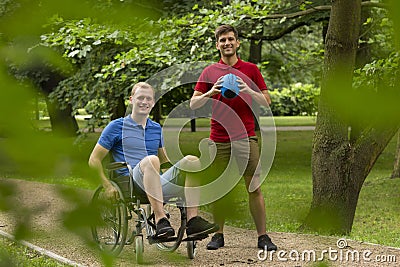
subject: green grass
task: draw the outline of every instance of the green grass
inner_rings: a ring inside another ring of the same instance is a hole
[[[31,121],[33,127],[37,129],[49,131],[51,131],[51,124],[49,119],[47,117],[46,119],[34,120]],[[79,129],[83,129],[83,128],[87,127],[87,120],[77,119],[77,122]]]
[[[274,120],[275,126],[314,126],[316,122],[316,117],[304,116],[273,116]],[[265,118],[261,117],[260,119],[262,123]]]
[[[0,237],[0,266],[23,266],[40,267],[44,266],[49,267],[57,267],[68,266],[50,258],[40,254],[35,251],[11,241]]]
[[[316,122],[316,117],[302,116],[275,116],[273,118],[276,127],[283,126],[314,126]],[[175,118],[169,120],[167,124],[169,126],[180,126],[185,125],[185,127],[190,127],[190,123],[184,123],[188,120],[184,119]],[[196,121],[196,127],[210,127],[210,119],[206,118],[197,118]],[[272,118],[266,117],[260,117],[260,121],[261,125],[269,125],[272,123],[268,121]]]
[[[267,217],[267,226],[269,231],[288,232],[297,232],[308,212],[312,198],[311,157],[312,131],[278,131],[277,136],[277,148],[273,165],[262,187],[266,201]],[[391,246],[400,247],[400,229],[398,225],[400,218],[400,179],[388,179],[392,170],[396,143],[394,138],[379,158],[370,174],[367,178],[361,191],[352,231],[348,238]],[[247,195],[243,181],[234,189],[236,217],[229,220],[227,224],[245,228],[254,229],[254,225],[248,209]],[[181,146],[183,153],[198,154],[196,146],[190,145],[208,136],[207,132],[188,133],[184,131],[181,135]],[[203,208],[208,211],[208,207]]]
[[[274,119],[275,126],[314,126],[316,122],[316,117],[302,116],[275,116]],[[167,126],[172,127],[180,127],[184,125],[186,128],[190,128],[190,123],[185,119],[177,118],[169,119]],[[33,126],[39,129],[46,130],[51,130],[51,125],[49,119],[43,119],[41,120],[33,120],[32,123]],[[210,127],[210,118],[196,118],[196,127]],[[79,128],[82,129],[87,126],[87,121],[83,120],[77,120]],[[260,117],[261,124],[270,119],[266,117]],[[164,125],[164,120],[160,122]]]
[[[287,232],[297,232],[309,209],[312,197],[312,184],[310,163],[312,142],[312,131],[278,131],[276,153],[272,167],[268,176],[262,187],[266,201],[268,231]],[[349,238],[397,247],[400,247],[399,231],[400,209],[398,204],[400,199],[400,179],[388,179],[393,166],[395,146],[395,140],[392,140],[389,145],[380,157],[365,182],[360,195],[352,232]],[[236,217],[229,219],[227,223],[235,226],[254,229],[254,225],[248,209],[247,196],[243,182],[240,182],[234,191],[235,195]],[[78,187],[95,189],[96,185],[95,179],[81,170],[71,175],[61,178],[49,175],[39,177],[18,175],[19,179],[38,180],[51,183],[60,183]],[[206,131],[194,132],[184,132],[180,133],[180,145],[183,154],[199,154],[198,144],[203,138],[207,138],[209,133]],[[74,160],[82,163],[81,167],[86,168],[86,162],[89,154],[98,136],[97,134],[91,134],[81,143]],[[296,120],[303,120],[302,118],[286,119],[290,125],[297,125]],[[0,176],[4,168],[0,168]],[[11,175],[7,177],[14,177],[18,174]],[[308,122],[315,119],[308,118]],[[208,210],[207,205],[203,210]]]

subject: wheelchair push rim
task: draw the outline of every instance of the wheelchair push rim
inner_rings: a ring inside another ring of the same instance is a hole
[[[123,196],[121,191],[117,185],[112,181],[110,181],[117,190],[120,197],[119,200],[111,201],[105,197],[105,191],[103,186],[99,186],[92,197],[92,204],[96,212],[99,216],[91,228],[92,236],[94,240],[97,244],[100,250],[111,254],[115,256],[121,252],[126,241],[128,228],[128,216],[126,204],[123,200]]]

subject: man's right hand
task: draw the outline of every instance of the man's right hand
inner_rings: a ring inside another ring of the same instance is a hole
[[[215,83],[211,89],[205,93],[203,93],[199,91],[194,91],[194,92],[190,101],[190,108],[193,110],[197,109],[203,106],[208,100],[208,99],[217,94],[220,94],[223,81],[221,76]]]
[[[116,200],[120,197],[119,196],[117,189],[112,185],[110,184],[106,186],[104,186],[105,191],[105,195],[108,199],[112,200]]]
[[[222,78],[223,76],[221,77],[217,80],[213,86],[208,92],[204,94],[204,96],[211,97],[217,94],[221,93],[221,89],[223,81]]]

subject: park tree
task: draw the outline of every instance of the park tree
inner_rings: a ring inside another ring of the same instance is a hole
[[[397,144],[395,153],[395,157],[393,170],[391,176],[391,178],[400,178],[400,131],[397,135]]]
[[[66,136],[75,136],[78,130],[78,126],[76,121],[72,114],[72,104],[67,105],[63,108],[49,99],[49,95],[68,74],[60,69],[53,65],[49,61],[44,59],[40,53],[44,51],[26,53],[29,47],[28,43],[32,44],[32,40],[23,36],[9,36],[6,29],[6,34],[3,34],[1,41],[3,44],[7,43],[10,51],[14,50],[14,53],[9,53],[5,60],[8,65],[8,71],[14,75],[19,81],[30,80],[43,95],[47,105],[53,132],[56,134]],[[18,12],[21,7],[21,2],[12,0],[8,0],[0,2],[0,16],[5,21],[9,20],[13,15],[19,16]],[[22,56],[15,52],[17,50],[26,50],[22,53],[26,56]]]
[[[361,18],[361,0],[350,1],[344,0],[332,1],[332,6],[325,46],[325,59],[323,76],[316,128],[314,133],[312,158],[313,197],[310,211],[303,226],[311,229],[330,233],[345,234],[351,231],[353,221],[360,191],[366,178],[380,154],[396,132],[399,126],[398,109],[392,98],[398,99],[399,93],[397,88],[399,84],[399,75],[395,76],[395,89],[382,86],[378,94],[366,91],[355,93],[352,87],[356,53],[359,42],[359,34]],[[351,130],[354,125],[359,129],[356,136],[351,135]],[[372,103],[373,98],[376,109],[368,110],[367,106]],[[352,124],[357,120],[357,125]]]
[[[141,35],[145,36],[149,30],[150,25],[145,23],[145,27],[136,27],[142,24],[143,18],[156,20],[161,14],[162,10],[153,8],[157,1],[104,1],[90,0],[81,2],[79,11],[72,9],[73,2],[64,4],[60,13],[56,4],[46,1],[39,3],[34,1],[30,2],[14,0],[3,1],[0,11],[4,14],[3,24],[16,24],[15,28],[19,27],[15,20],[24,15],[27,9],[40,11],[38,18],[32,18],[32,32],[15,33],[8,29],[3,36],[4,40],[12,50],[18,52],[9,54],[6,58],[11,73],[21,81],[31,81],[44,98],[46,103],[52,127],[54,133],[61,133],[68,135],[76,135],[78,127],[74,116],[79,108],[90,107],[97,123],[91,123],[92,128],[99,124],[104,124],[107,117],[113,119],[124,115],[126,108],[125,102],[126,94],[121,92],[127,91],[128,82],[124,83],[129,72],[112,81],[108,78],[97,82],[95,74],[101,72],[101,66],[111,63],[115,54],[133,47],[131,37],[140,31]],[[65,66],[73,66],[66,73]],[[64,60],[58,58],[54,61],[56,57],[62,55]],[[83,99],[78,95],[87,96]],[[137,29],[130,32],[130,28]]]
[[[212,34],[216,26],[226,22],[232,24],[240,28],[240,38],[250,40],[251,46],[241,49],[242,57],[259,63],[262,70],[267,73],[268,81],[272,84],[285,84],[299,79],[309,82],[316,81],[314,73],[320,70],[317,58],[321,58],[321,47],[311,45],[316,35],[312,23],[327,19],[329,14],[326,10],[322,10],[323,14],[317,16],[311,12],[300,13],[291,19],[292,23],[283,20],[288,14],[268,16],[275,9],[286,9],[290,1],[265,1],[258,3],[251,1],[230,1],[226,3],[210,1],[197,2],[188,8],[191,1],[184,1],[186,5],[181,5],[180,1],[168,1],[165,5],[166,14],[158,20],[150,19],[141,23],[152,29],[151,34],[143,33],[140,27],[124,27],[98,24],[95,20],[68,20],[61,18],[53,19],[52,28],[42,36],[42,45],[58,50],[78,68],[75,74],[64,81],[51,95],[63,105],[69,100],[75,110],[89,104],[90,112],[94,114],[92,124],[104,124],[102,117],[110,115],[114,118],[121,115],[124,108],[123,98],[127,95],[129,85],[139,80],[145,80],[156,73],[175,64],[202,61],[214,61],[219,58],[215,52]],[[293,53],[294,47],[299,44],[301,33],[272,46],[267,42],[276,40],[293,32],[302,26],[310,26],[305,32],[311,36],[300,43],[303,48],[301,53]],[[312,59],[313,72],[306,73],[302,66],[300,57]],[[172,108],[176,101],[164,101],[161,104],[164,116]],[[177,88],[181,93],[177,100],[187,100],[191,93],[187,89]],[[297,5],[289,10],[307,10],[308,6]],[[276,35],[274,30],[269,30],[260,35],[266,29],[271,29],[270,24],[281,33]],[[190,12],[175,13],[171,10],[189,10]],[[293,22],[301,17],[302,22]],[[119,39],[114,38],[116,31]],[[176,86],[170,81],[169,86]],[[309,15],[306,19],[301,15]],[[92,95],[95,87],[96,95]],[[65,99],[65,95],[73,96]],[[276,23],[269,23],[274,19]],[[314,3],[309,8],[313,8]]]
[[[284,19],[287,14],[269,17],[270,12],[281,9],[292,11],[307,9],[305,5],[295,5],[289,9],[290,1],[263,1],[259,3],[252,1],[185,1],[171,0],[156,8],[153,15],[144,20],[132,16],[129,20],[117,19],[126,15],[115,7],[151,9],[154,3],[143,1],[105,1],[97,1],[93,12],[99,12],[100,16],[89,14],[85,17],[72,15],[67,11],[53,16],[47,16],[46,21],[41,18],[41,23],[45,25],[45,32],[40,34],[41,38],[39,45],[32,42],[30,47],[24,47],[32,54],[41,49],[48,48],[62,55],[75,69],[69,73],[55,72],[58,68],[50,63],[44,63],[38,68],[36,63],[32,70],[25,68],[23,72],[42,90],[51,111],[54,106],[73,121],[75,113],[81,108],[86,108],[93,116],[89,123],[91,128],[104,125],[107,121],[124,115],[126,108],[125,100],[129,91],[129,86],[138,81],[147,79],[154,74],[174,64],[201,61],[212,61],[217,59],[217,54],[209,51],[214,51],[214,40],[209,38],[217,24],[230,23],[240,28],[241,38],[250,40],[250,47],[242,49],[243,57],[258,63],[269,78],[271,84],[284,83],[298,79],[291,74],[292,70],[304,80],[315,75],[311,74],[307,75],[300,66],[301,60],[293,59],[301,56],[286,51],[293,51],[293,45],[289,46],[285,43],[294,44],[299,42],[285,40],[276,45],[265,45],[266,49],[271,49],[273,53],[262,51],[262,44],[272,40],[276,40],[300,27],[328,17],[326,10],[323,10],[324,15],[301,18],[302,22],[290,23]],[[174,101],[160,101],[153,112],[154,119],[159,120],[162,114],[167,114],[176,104],[185,100],[191,95],[187,88],[176,88],[180,93],[174,95]],[[42,89],[43,79],[59,79],[54,89]],[[274,26],[280,34],[269,31],[262,35],[265,28],[270,29],[268,22],[273,18],[281,21]],[[75,125],[69,132],[76,133],[76,121],[70,125]],[[102,17],[103,12],[112,12],[108,18]],[[53,71],[38,74],[37,69]],[[320,1],[307,5],[311,8]],[[46,9],[51,13],[53,5]],[[311,47],[304,41],[304,47]],[[57,118],[50,112],[50,118]],[[302,16],[296,15],[292,21]],[[311,50],[310,55],[319,49]],[[309,38],[307,43],[311,43],[313,39]],[[294,36],[291,40],[300,39]],[[314,66],[320,65],[315,61]]]
[[[45,20],[41,19],[37,24],[46,25],[45,31],[34,32],[42,37],[30,51],[41,48],[48,48],[61,54],[74,68],[48,96],[65,109],[71,104],[72,114],[79,108],[87,107],[93,115],[92,127],[105,124],[107,120],[123,115],[126,107],[124,101],[132,84],[139,81],[146,80],[154,74],[176,64],[201,61],[214,61],[218,59],[212,34],[216,26],[225,23],[234,24],[240,31],[240,38],[250,41],[250,46],[242,46],[240,53],[243,58],[257,62],[273,88],[300,81],[319,84],[320,63],[323,55],[322,40],[326,40],[323,99],[320,104],[314,148],[313,165],[314,199],[307,225],[311,226],[320,219],[319,210],[336,211],[340,218],[339,229],[350,229],[358,196],[350,200],[340,197],[359,191],[365,178],[389,136],[391,131],[383,138],[378,137],[382,126],[377,122],[373,126],[357,125],[345,114],[338,112],[337,107],[332,101],[349,94],[355,62],[355,51],[358,46],[359,29],[361,25],[361,8],[380,4],[368,1],[346,1],[349,8],[343,16],[342,9],[343,1],[318,0],[314,1],[237,1],[163,1],[165,6],[156,5],[154,12],[143,12],[159,1],[98,1],[91,13],[77,14],[66,12],[51,16],[58,9],[51,4]],[[181,88],[181,94],[176,94],[159,107],[167,113],[175,105],[190,97],[191,93],[187,88]],[[331,89],[331,80],[343,81],[343,87]],[[365,144],[376,138],[380,139],[375,149]],[[363,163],[366,168],[363,173],[356,173],[356,167],[362,169]],[[132,7],[149,15],[145,19]],[[350,124],[352,128],[350,142],[347,137]],[[344,175],[353,168],[354,174]],[[341,92],[339,97],[331,91]],[[343,75],[335,73],[339,68]],[[324,27],[329,20],[329,29]],[[179,85],[169,82],[169,86]],[[347,207],[343,212],[341,206]]]

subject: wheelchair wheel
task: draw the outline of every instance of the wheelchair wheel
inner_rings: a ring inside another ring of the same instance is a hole
[[[196,254],[196,243],[198,242],[194,241],[187,241],[187,250],[188,258],[190,259],[194,259],[194,258]]]
[[[91,227],[92,235],[94,240],[102,251],[107,252],[115,256],[119,254],[125,244],[127,236],[128,224],[127,208],[125,202],[124,203],[122,193],[119,187],[112,181],[110,181],[118,191],[120,199],[116,201],[111,201],[105,197],[105,191],[102,186],[98,187],[92,198],[92,204],[94,208],[99,216],[95,224]]]
[[[143,236],[140,235],[135,237],[135,250],[136,262],[139,264],[143,263],[143,257],[144,249]]]
[[[162,251],[167,251],[171,252],[176,250],[182,242],[183,237],[185,233],[186,225],[186,208],[176,204],[177,203],[168,203],[164,205],[164,209],[170,222],[172,227],[176,230],[176,238],[170,241],[165,242],[157,243],[157,247]]]

